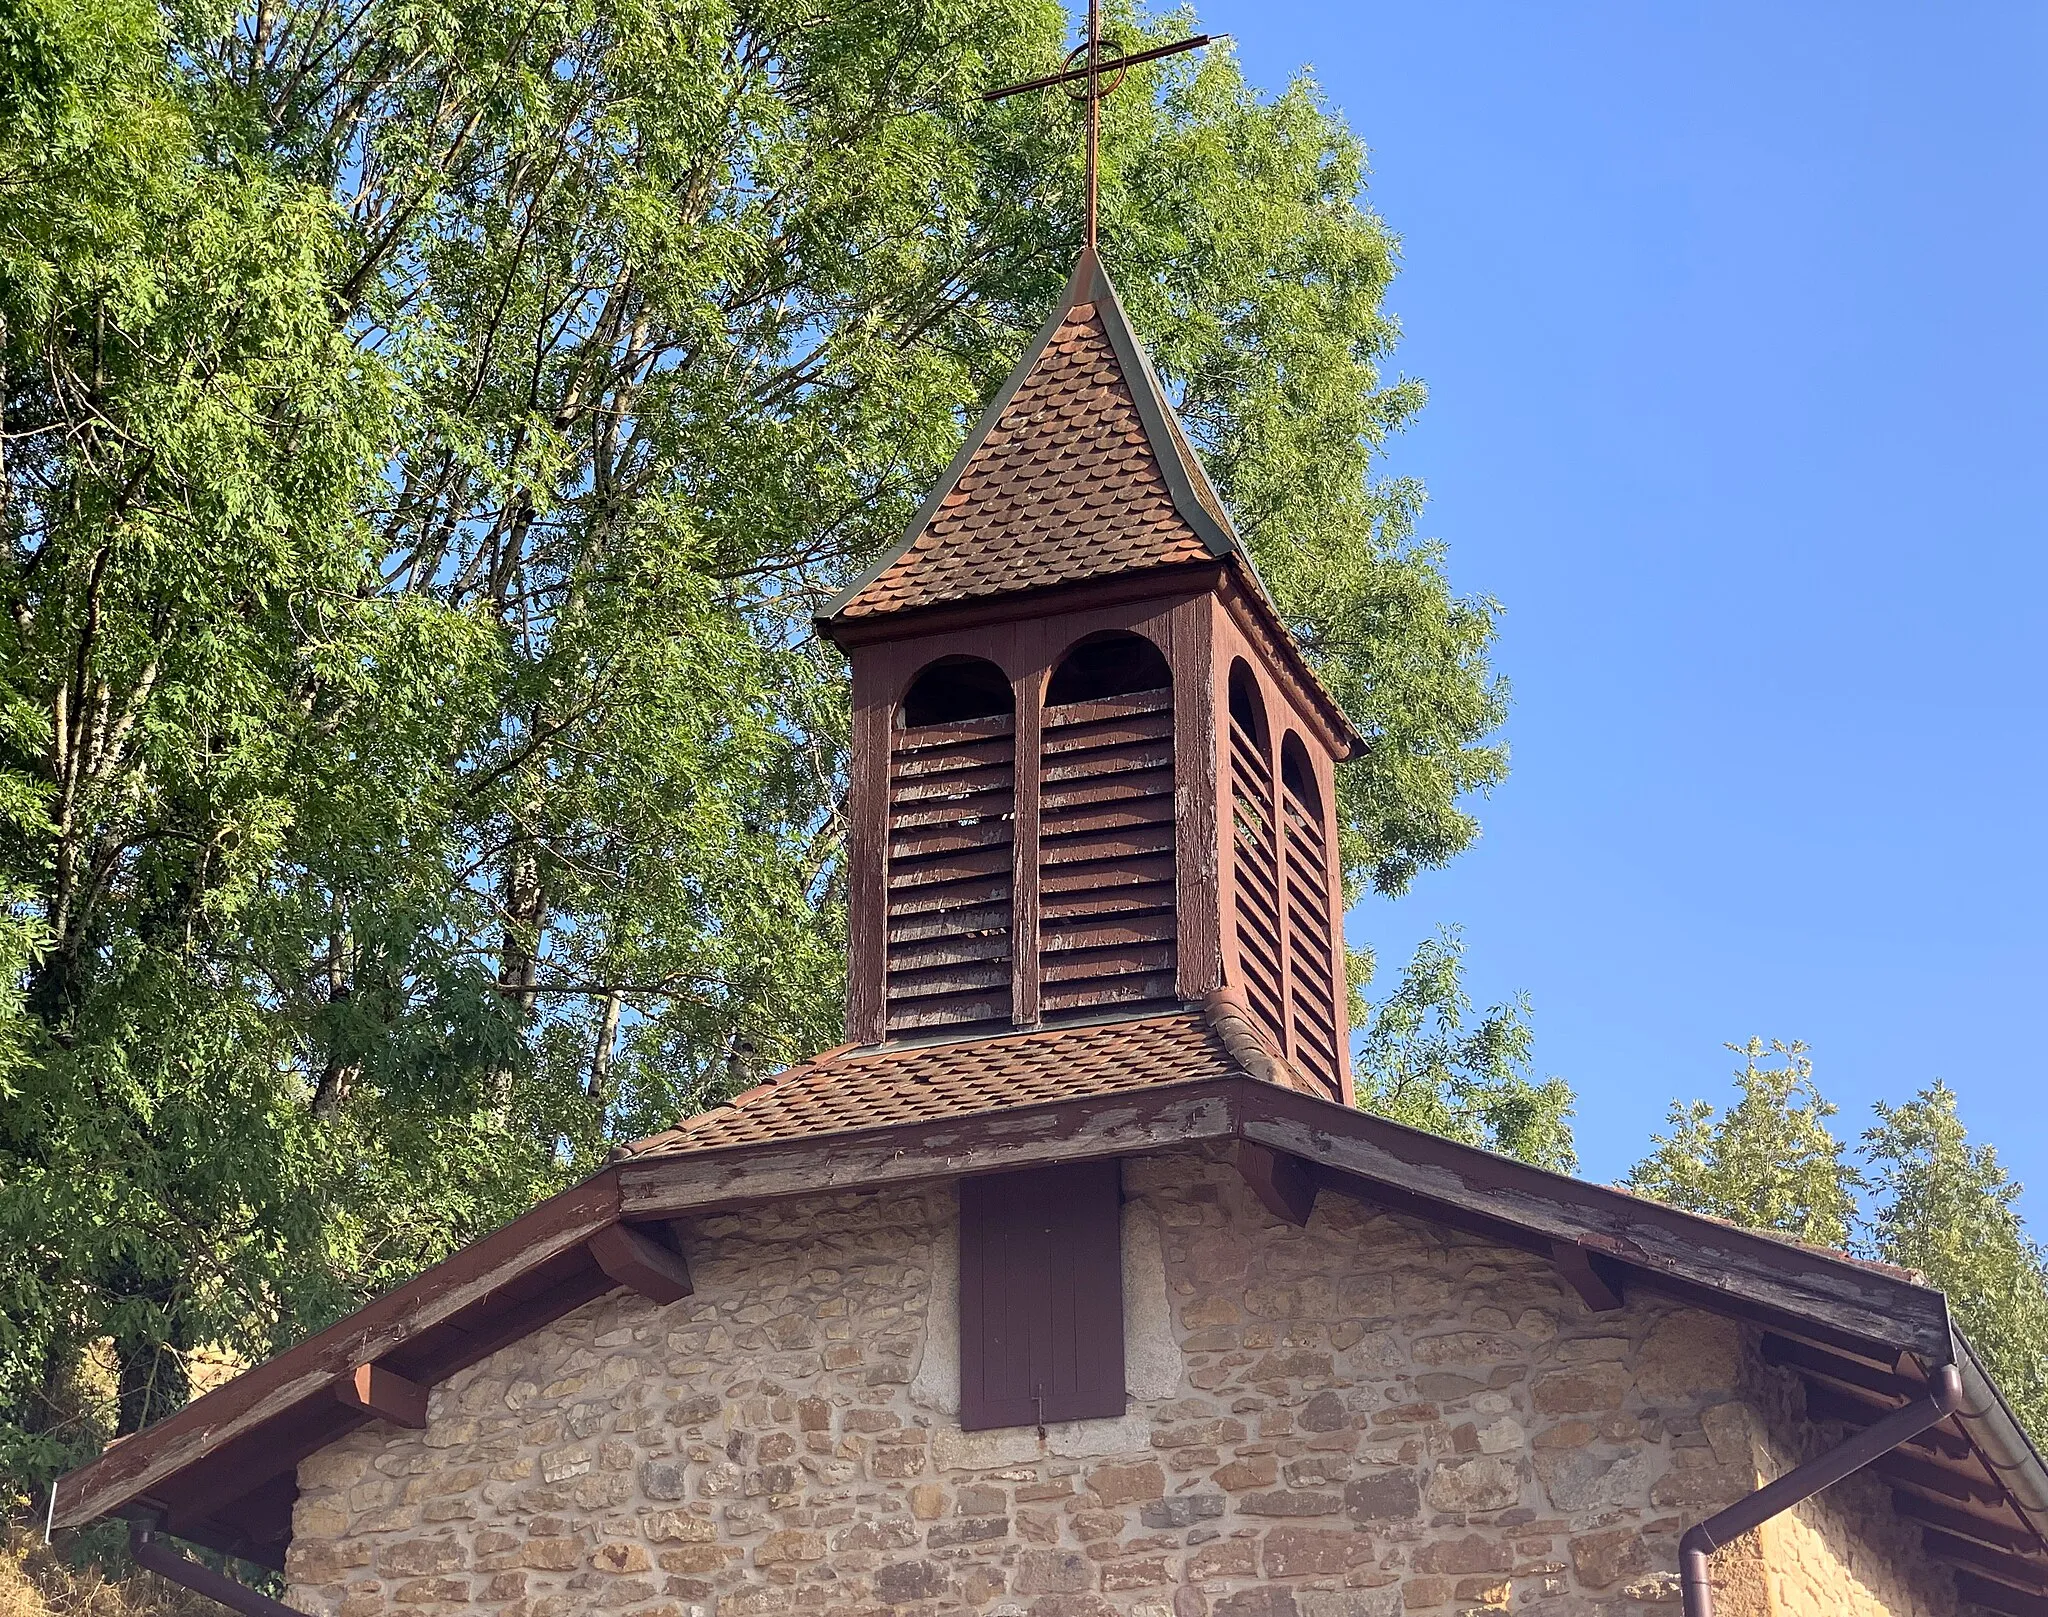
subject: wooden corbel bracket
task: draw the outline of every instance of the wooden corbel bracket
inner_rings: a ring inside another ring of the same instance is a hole
[[[1317,1191],[1313,1170],[1294,1155],[1241,1139],[1234,1145],[1237,1170],[1263,1205],[1278,1218],[1297,1226],[1306,1226],[1313,1212]]]
[[[1552,1245],[1552,1261],[1559,1275],[1593,1313],[1611,1312],[1624,1307],[1622,1271],[1613,1261],[1574,1242],[1554,1241]]]
[[[334,1384],[335,1396],[344,1405],[364,1411],[397,1426],[418,1430],[427,1427],[428,1389],[373,1362],[357,1366]]]
[[[625,1224],[615,1223],[599,1231],[587,1241],[587,1251],[604,1274],[617,1284],[634,1291],[657,1305],[672,1303],[693,1293],[693,1283],[685,1257]]]

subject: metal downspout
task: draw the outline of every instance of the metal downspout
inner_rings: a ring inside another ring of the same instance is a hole
[[[172,1549],[157,1540],[154,1519],[133,1521],[128,1545],[135,1561],[145,1568],[213,1600],[246,1617],[307,1617],[304,1613],[272,1599],[238,1581]]]
[[[1805,1463],[1688,1530],[1680,1540],[1680,1570],[1684,1617],[1714,1617],[1708,1557],[1713,1551],[1852,1474],[1963,1407],[1965,1386],[1954,1364],[1942,1366],[1934,1374],[1930,1394],[1872,1424],[1836,1448]]]

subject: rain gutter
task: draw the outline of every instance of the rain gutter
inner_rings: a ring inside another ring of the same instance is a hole
[[[1964,1400],[1958,1416],[1966,1434],[2026,1522],[2048,1545],[2048,1469],[1968,1343],[1958,1333],[1955,1339],[1955,1367],[1961,1375]]]
[[[1929,1394],[1877,1421],[1837,1447],[1805,1463],[1688,1530],[1680,1540],[1680,1575],[1684,1617],[1714,1617],[1709,1560],[1712,1552],[1859,1470],[1966,1406],[1965,1375],[1953,1364],[1935,1370]]]

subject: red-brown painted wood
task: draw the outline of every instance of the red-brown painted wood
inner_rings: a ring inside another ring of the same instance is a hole
[[[963,1430],[1040,1426],[1049,1422],[1122,1415],[1126,1408],[1121,1280],[1119,1170],[1114,1159],[965,1179],[960,1183],[960,1422]]]
[[[971,1035],[1108,1011],[1193,1002],[1227,982],[1240,988],[1272,1047],[1304,1084],[1335,1098],[1349,1093],[1339,898],[1334,867],[1333,753],[1354,744],[1265,608],[1221,570],[1160,577],[1157,594],[1097,584],[861,625],[848,639],[858,692],[851,856],[881,861],[885,874],[855,873],[852,896],[849,1036],[863,1042],[948,1031]],[[925,668],[958,657],[991,663],[1012,694],[1008,715],[907,726],[903,702]],[[1148,690],[1059,673],[1077,646],[1132,635],[1154,647],[1167,675]],[[1255,736],[1229,720],[1229,668],[1238,661],[1250,670],[1264,717]],[[1278,751],[1290,733],[1307,748],[1315,781],[1304,806],[1281,790]]]
[[[1177,698],[1174,742],[1175,812],[1180,831],[1176,852],[1176,900],[1180,925],[1176,991],[1182,1000],[1196,1003],[1223,983],[1223,866],[1218,801],[1220,757],[1212,599],[1206,596],[1175,605],[1169,619],[1169,652]]]
[[[428,1390],[407,1378],[375,1364],[364,1363],[334,1384],[335,1397],[343,1404],[404,1428],[421,1430],[427,1427]]]
[[[662,1306],[693,1294],[693,1283],[686,1260],[679,1251],[671,1250],[624,1224],[612,1224],[596,1233],[586,1245],[591,1257],[608,1279]]]
[[[856,666],[853,730],[853,759],[847,849],[849,916],[849,965],[846,1027],[849,1041],[859,1043],[879,1043],[886,1031],[883,989],[888,934],[886,901],[889,731],[891,705]]]

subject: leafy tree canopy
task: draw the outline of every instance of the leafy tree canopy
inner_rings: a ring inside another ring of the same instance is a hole
[[[847,730],[841,668],[807,633],[811,609],[896,533],[1061,287],[1078,241],[1080,154],[1074,104],[1056,94],[982,103],[981,91],[1057,63],[1067,22],[1052,0],[692,0],[245,0],[0,0],[0,887],[10,1000],[0,1013],[0,1466],[43,1470],[179,1401],[184,1350],[206,1342],[260,1355],[494,1225],[608,1149],[835,1037],[840,1005],[839,805]],[[1221,49],[1139,70],[1107,110],[1104,252],[1279,600],[1373,746],[1342,783],[1343,854],[1351,884],[1395,892],[1474,834],[1460,798],[1500,777],[1490,602],[1456,596],[1415,528],[1420,489],[1376,475],[1374,455],[1423,401],[1389,366],[1394,238],[1364,205],[1364,153],[1305,78],[1265,100]],[[1132,38],[1188,25],[1111,8]]]
[[[1720,1114],[1706,1101],[1672,1106],[1672,1131],[1627,1177],[1631,1188],[1693,1210],[1819,1242],[1921,1272],[1947,1296],[1954,1317],[2037,1442],[2048,1442],[2048,1254],[2029,1236],[2016,1206],[2022,1187],[2010,1179],[1991,1146],[1970,1144],[1953,1091],[1937,1080],[1903,1105],[1876,1104],[1874,1124],[1860,1138],[1860,1170],[1828,1123],[1837,1110],[1818,1093],[1804,1044],[1752,1041],[1731,1048],[1745,1057],[1738,1102]]]
[[[1576,1156],[1570,1122],[1576,1098],[1564,1080],[1553,1076],[1539,1083],[1528,1077],[1532,1034],[1526,1000],[1493,1006],[1472,1023],[1474,1007],[1463,985],[1463,937],[1452,927],[1421,943],[1396,985],[1378,1004],[1354,1006],[1353,1026],[1365,1029],[1353,1069],[1358,1105],[1396,1120],[1468,1143],[1493,1149],[1562,1173],[1576,1170]]]
[[[1948,1296],[1952,1312],[2017,1414],[2039,1441],[2048,1439],[2048,1253],[2028,1235],[2016,1206],[2022,1187],[2008,1176],[1991,1145],[1972,1145],[1959,1115],[1956,1093],[1937,1080],[1902,1106],[1876,1105],[1876,1123],[1863,1135],[1863,1149],[1882,1200],[1871,1222],[1869,1249],[1879,1259],[1920,1270]]]
[[[1805,1044],[1753,1039],[1746,1046],[1728,1045],[1746,1064],[1735,1075],[1740,1099],[1722,1115],[1706,1100],[1670,1107],[1670,1135],[1652,1137],[1656,1149],[1629,1172],[1626,1183],[1634,1190],[1695,1212],[1837,1248],[1848,1246],[1861,1181],[1827,1122],[1838,1110],[1816,1090]]]

